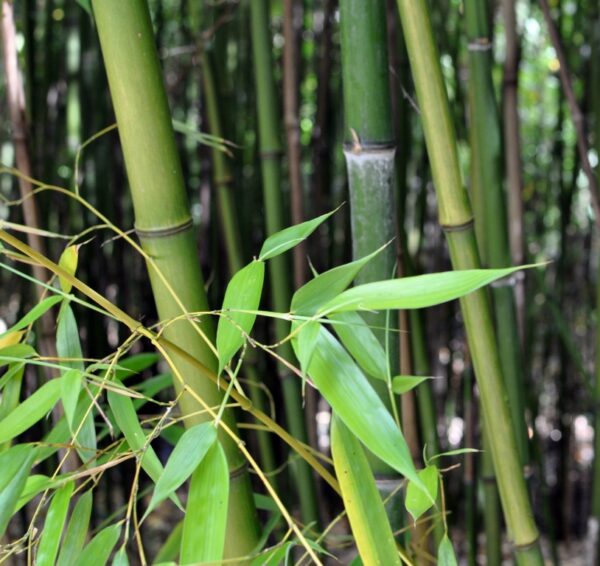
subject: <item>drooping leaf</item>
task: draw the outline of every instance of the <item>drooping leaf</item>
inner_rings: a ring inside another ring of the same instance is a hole
[[[184,518],[180,559],[182,565],[222,560],[224,551],[228,501],[229,495],[229,475],[226,457],[220,443],[215,441],[192,476],[189,492],[186,513]]]
[[[5,335],[9,332],[21,330],[33,323],[55,305],[63,300],[63,297],[58,295],[53,295],[43,300],[34,307],[24,316],[12,326],[4,333],[0,335],[0,337]]]
[[[427,380],[432,379],[432,377],[426,376],[416,376],[401,375],[395,376],[392,380],[392,388],[394,392],[399,395],[403,394],[413,389],[422,383]]]
[[[411,515],[415,521],[432,507],[437,497],[439,478],[439,473],[436,466],[430,465],[418,472],[420,480],[423,486],[424,486],[429,497],[425,493],[422,488],[415,486],[413,482],[409,481],[406,493],[405,504],[406,509]]]
[[[310,316],[314,315],[322,305],[327,303],[335,298],[349,286],[363,267],[387,246],[383,246],[371,254],[349,263],[334,268],[316,276],[301,287],[294,293],[291,303],[291,311],[295,314]]]
[[[339,417],[370,451],[407,478],[420,483],[406,441],[387,409],[362,372],[347,352],[328,330],[321,326],[317,345],[308,372],[314,383]]]
[[[330,315],[329,318],[335,323],[333,327],[340,340],[364,371],[370,376],[384,381],[388,380],[387,356],[384,349],[379,341],[360,314],[353,312],[344,312]]]
[[[357,286],[349,289],[340,294],[322,307],[321,312],[338,312],[364,310],[406,309],[418,309],[432,306],[462,297],[492,282],[515,272],[524,267],[513,267],[502,269],[478,269],[437,273],[380,281]]]
[[[85,546],[77,558],[75,564],[84,564],[87,566],[105,566],[108,561],[111,554],[119,539],[121,531],[121,524],[114,524],[103,529]]]
[[[306,374],[316,346],[320,330],[320,323],[316,321],[296,322],[292,323],[292,332],[297,331],[293,339],[295,346],[295,351],[303,373]]]
[[[26,481],[34,461],[36,451],[33,446],[21,444],[8,449],[0,455],[0,538],[4,535],[9,522],[14,512],[20,495],[25,487]]]
[[[75,506],[71,515],[60,550],[58,561],[56,566],[69,566],[75,563],[75,559],[80,553],[85,543],[86,536],[89,526],[92,508],[93,498],[92,491],[88,490],[80,497]]]
[[[393,531],[388,520],[383,502],[379,493],[368,461],[361,444],[349,430],[334,414],[331,427],[331,445],[336,475],[339,481],[345,508],[359,553],[366,564],[400,565],[401,563],[394,539]]]
[[[283,253],[303,241],[322,223],[334,213],[337,209],[311,220],[286,228],[268,237],[262,245],[258,260],[265,261]]]
[[[70,481],[56,491],[49,506],[37,553],[36,566],[53,566],[57,555],[66,519],[69,504],[74,488],[74,482]]]
[[[59,266],[70,275],[74,276],[77,270],[79,245],[70,245],[62,253],[59,259]],[[66,278],[59,276],[59,281],[61,289],[66,293],[70,292],[72,288],[72,284]]]
[[[455,553],[451,542],[446,533],[442,539],[439,545],[438,550],[438,566],[457,566],[457,561]]]
[[[242,310],[253,311],[258,309],[263,286],[265,267],[263,261],[253,261],[235,274],[229,283],[226,290],[222,309],[223,313],[219,318],[217,330],[216,344],[219,355],[219,374],[244,343],[245,335],[249,335],[257,315],[238,311]]]
[[[75,413],[77,406],[78,400],[81,390],[81,385],[83,377],[82,372],[76,369],[70,369],[63,374],[60,379],[61,385],[61,398],[66,418],[72,432],[75,431],[74,425]]]
[[[60,381],[57,379],[53,379],[43,385],[28,398],[19,405],[4,418],[0,422],[0,444],[10,440],[28,429],[50,412],[60,397]]]
[[[212,423],[201,423],[188,429],[177,443],[157,483],[146,514],[150,513],[160,502],[169,497],[183,484],[199,465],[209,449],[216,440],[217,436],[216,430]]]

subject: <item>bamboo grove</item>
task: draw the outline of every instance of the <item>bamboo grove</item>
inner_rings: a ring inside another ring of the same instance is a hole
[[[0,563],[45,565],[208,564],[494,565],[595,564],[600,561],[600,373],[600,238],[600,6],[595,0],[256,0],[1,0],[0,157]]]

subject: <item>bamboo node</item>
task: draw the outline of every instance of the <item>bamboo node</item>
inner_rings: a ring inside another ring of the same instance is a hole
[[[168,237],[186,231],[192,227],[193,221],[191,217],[179,224],[165,228],[149,229],[142,229],[136,228],[135,231],[140,239],[151,239]]]
[[[441,224],[442,229],[445,233],[452,232],[457,232],[469,230],[473,227],[474,223],[474,218],[472,217],[466,221],[462,223],[454,225],[455,224]]]
[[[481,52],[488,51],[492,49],[492,44],[487,37],[479,37],[481,38],[476,38],[468,43],[468,51],[477,51]]]

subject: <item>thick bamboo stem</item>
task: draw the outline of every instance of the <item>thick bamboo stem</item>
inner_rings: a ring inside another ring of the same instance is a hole
[[[470,204],[460,175],[455,134],[426,2],[422,0],[397,0],[411,64],[438,201],[440,222],[446,233],[454,269],[476,268],[480,266]],[[514,543],[517,562],[522,565],[543,564],[539,539],[522,471],[515,432],[512,426],[488,300],[484,290],[471,294],[460,301],[482,402],[484,425],[494,434],[490,436],[491,451],[497,475],[503,509],[511,539]]]
[[[93,5],[100,42],[107,72],[132,194],[136,221],[136,230],[146,253],[153,259],[155,268],[149,264],[149,273],[157,309],[161,320],[166,321],[188,312],[206,311],[208,307],[196,251],[196,245],[180,163],[177,151],[148,8],[145,0],[94,0]],[[258,542],[259,529],[246,462],[239,450],[228,437],[222,435],[221,440],[226,451],[231,472],[230,501],[226,556],[239,558],[249,553]],[[223,396],[202,371],[180,356],[174,354],[173,359],[178,372],[186,377],[187,383],[181,397],[180,408],[188,427],[202,420],[201,406],[188,391],[193,391],[210,406],[218,406]],[[212,321],[205,316],[197,329],[193,321],[181,320],[170,325],[163,331],[166,337],[201,361],[208,369],[215,370],[217,360],[201,333],[209,340],[214,339]],[[223,419],[231,429],[235,430],[233,414],[227,410]],[[182,389],[181,384],[175,383],[176,388]]]

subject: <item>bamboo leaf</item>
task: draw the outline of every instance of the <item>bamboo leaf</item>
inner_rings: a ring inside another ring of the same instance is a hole
[[[75,506],[71,515],[60,550],[57,566],[70,566],[75,564],[75,559],[80,553],[84,545],[89,525],[91,515],[93,499],[92,491],[88,490],[80,497]]]
[[[401,563],[389,522],[368,461],[360,442],[334,414],[331,429],[331,446],[335,469],[342,493],[345,507],[359,552],[364,563],[371,564],[400,565]]]
[[[129,562],[125,546],[122,546],[115,555],[114,560],[113,558],[112,566],[129,566]]]
[[[25,333],[24,331],[10,331],[5,333],[0,336],[0,353],[6,347],[15,345],[19,343],[23,337]]]
[[[9,522],[14,512],[20,495],[26,485],[26,481],[34,461],[36,451],[34,447],[30,445],[17,445],[0,454],[0,538],[4,535]]]
[[[418,474],[422,484],[426,490],[426,494],[421,488],[414,485],[413,482],[409,481],[406,493],[405,506],[415,521],[428,510],[432,507],[437,497],[439,478],[439,473],[436,466],[428,465],[427,467],[419,471]]]
[[[394,392],[399,395],[403,394],[413,389],[422,383],[427,380],[432,379],[432,377],[428,376],[410,376],[401,375],[395,376],[392,380],[392,388]]]
[[[190,486],[186,511],[183,524],[180,564],[190,564],[222,560],[224,550],[229,492],[229,473],[225,454],[219,442],[215,441],[198,467],[193,473]]]
[[[457,561],[455,553],[451,541],[445,533],[438,547],[438,566],[457,566]]]
[[[256,310],[259,306],[263,285],[265,267],[263,261],[253,261],[235,274],[229,283],[226,290],[222,309],[223,313],[219,318],[217,331],[216,344],[219,355],[219,374],[243,344],[246,336],[250,333],[257,315],[238,311],[242,310]]]
[[[84,564],[87,566],[104,566],[108,561],[111,554],[119,539],[121,531],[121,525],[115,524],[107,527],[101,530],[84,548],[76,559],[75,564]]]
[[[276,566],[286,562],[287,558],[292,550],[292,549],[298,545],[293,541],[289,541],[269,549],[258,556],[252,561],[251,566]]]
[[[359,313],[349,312],[331,314],[328,318],[335,322],[333,327],[340,340],[364,371],[369,375],[380,380],[387,381],[388,377],[387,356],[380,342]]]
[[[430,462],[438,458],[465,454],[470,453],[477,453],[481,451],[473,448],[462,448],[458,449],[444,452],[432,456],[429,460]]]
[[[298,327],[300,327],[293,339],[296,355],[303,373],[306,374],[316,346],[320,332],[320,323],[316,321],[310,321],[302,323],[294,322],[292,326],[292,332]]]
[[[65,248],[60,257],[58,265],[68,273],[73,276],[75,275],[77,269],[78,259],[78,255],[79,245],[72,245]],[[59,281],[61,289],[66,293],[70,292],[72,288],[72,284],[66,278],[59,276]]]
[[[162,501],[173,494],[188,478],[198,466],[212,445],[216,441],[217,435],[216,430],[212,423],[202,423],[187,430],[177,443],[157,483],[151,500],[145,515],[146,516]]]
[[[357,286],[345,291],[322,307],[321,312],[338,312],[362,310],[405,309],[418,309],[432,306],[462,297],[496,280],[511,274],[524,267],[512,267],[503,269],[477,269],[437,273],[380,281]]]
[[[332,300],[345,290],[352,282],[363,267],[387,246],[386,244],[367,256],[354,261],[334,268],[318,275],[297,290],[292,297],[291,306],[292,313],[308,316],[314,315],[321,306]]]
[[[8,383],[9,385],[8,389],[10,388],[10,384],[13,380],[21,382],[25,366],[25,363],[12,363],[4,374],[0,379],[0,392]],[[4,409],[6,397],[6,391],[2,397],[2,401],[0,404],[0,419],[3,418]],[[0,366],[2,365],[0,361]]]
[[[90,0],[77,0],[77,2],[91,17],[92,13],[91,4]]]
[[[74,422],[77,405],[81,389],[82,378],[83,378],[82,372],[76,369],[70,369],[63,374],[60,379],[61,387],[61,398],[66,418],[71,431],[75,431]]]
[[[119,360],[118,366],[115,370],[115,375],[120,381],[136,375],[149,368],[159,361],[159,356],[155,353],[150,353],[146,352],[127,357],[127,358]]]
[[[37,356],[37,353],[31,345],[19,343],[18,344],[8,345],[0,349],[0,367],[11,364],[16,362],[17,359],[26,359],[32,357]]]
[[[27,327],[33,323],[55,305],[63,300],[63,297],[58,295],[54,295],[43,300],[34,307],[24,316],[8,330],[4,333],[0,335],[0,337],[4,336],[9,332],[21,330]]]
[[[60,380],[54,379],[43,385],[28,398],[19,405],[4,418],[0,422],[0,444],[11,440],[32,426],[46,415],[53,407],[60,397]]]
[[[259,255],[259,260],[265,261],[283,253],[306,239],[317,227],[338,210],[335,210],[308,221],[291,226],[269,236],[264,242]]]
[[[327,329],[321,327],[317,345],[308,372],[313,381],[338,416],[369,450],[407,478],[420,483],[406,442],[400,430],[367,379],[346,351]]]
[[[69,481],[62,487],[55,492],[50,504],[42,532],[37,554],[36,566],[50,566],[54,565],[58,551],[71,497],[74,489],[74,481]]]

